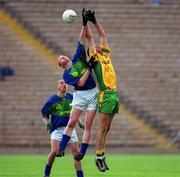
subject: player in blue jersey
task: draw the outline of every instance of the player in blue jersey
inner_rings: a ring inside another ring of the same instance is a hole
[[[64,71],[63,78],[67,84],[75,86],[74,87],[74,91],[73,95],[72,108],[70,119],[67,126],[61,142],[59,151],[56,156],[63,156],[66,145],[69,140],[73,130],[80,116],[83,111],[86,111],[85,123],[85,127],[79,155],[74,158],[77,160],[81,160],[84,156],[87,150],[89,143],[94,118],[96,113],[97,105],[97,90],[95,81],[91,71],[88,66],[86,59],[85,45],[84,45],[86,37],[87,25],[87,18],[83,18],[83,25],[80,33],[79,40],[78,42],[76,51],[72,61],[66,56],[62,55],[59,56],[57,60],[60,67],[65,69]],[[83,9],[82,13],[84,13],[86,9]]]
[[[55,159],[57,153],[59,149],[59,145],[62,139],[63,133],[68,123],[71,109],[71,105],[73,97],[72,94],[68,93],[67,90],[67,86],[64,81],[63,79],[62,79],[58,81],[56,86],[58,91],[56,95],[50,97],[46,102],[43,107],[41,111],[42,113],[43,121],[48,131],[50,131],[51,141],[51,150],[48,156],[48,160],[46,166],[45,164],[44,177],[49,177],[51,170],[51,168]],[[79,153],[78,139],[77,136],[75,129],[74,129],[71,135],[69,142],[69,147],[73,155],[73,156],[77,156]],[[76,171],[77,177],[84,177],[80,161],[75,160],[74,163]]]

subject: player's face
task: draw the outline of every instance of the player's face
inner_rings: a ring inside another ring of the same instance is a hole
[[[58,91],[62,92],[66,92],[67,88],[67,85],[63,79],[59,80],[57,83],[57,87]]]
[[[60,55],[57,60],[60,67],[65,68],[66,68],[68,64],[70,61],[70,60],[67,56],[61,55]]]

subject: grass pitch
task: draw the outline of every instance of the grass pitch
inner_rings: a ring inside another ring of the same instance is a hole
[[[94,155],[87,155],[83,161],[84,176],[87,177],[180,177],[180,155],[107,155],[107,162],[109,166],[110,170],[106,172],[102,173],[97,170],[94,161]],[[43,177],[44,166],[46,161],[47,157],[46,155],[0,155],[0,177]],[[51,173],[51,177],[76,177],[76,174],[74,168],[72,157],[71,155],[66,155],[65,157],[56,159]]]

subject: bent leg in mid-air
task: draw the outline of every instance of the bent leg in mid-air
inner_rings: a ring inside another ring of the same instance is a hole
[[[59,150],[56,154],[57,157],[61,157],[64,156],[64,152],[67,145],[71,137],[72,132],[74,129],[76,125],[76,123],[77,123],[82,112],[82,111],[76,108],[72,108],[72,109],[69,121],[67,126],[63,135],[62,140],[59,146]]]
[[[99,122],[98,131],[97,129],[96,144],[96,155],[95,162],[98,169],[99,170],[102,172],[106,172],[104,171],[109,170],[109,168],[106,163],[105,158],[105,151],[104,149],[107,135],[110,129],[111,124],[114,116],[114,114],[112,115],[110,114],[100,113]]]
[[[93,124],[94,118],[95,118],[96,110],[89,110],[86,112],[85,123],[85,128],[83,134],[83,139],[81,145],[80,153],[78,155],[73,158],[78,161],[82,160],[85,154],[86,154],[87,148],[88,148],[91,135],[91,132]]]

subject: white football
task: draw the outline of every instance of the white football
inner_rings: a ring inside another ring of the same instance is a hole
[[[76,20],[77,16],[76,12],[73,10],[68,9],[70,10],[65,10],[63,13],[62,18],[65,23],[72,23]]]

